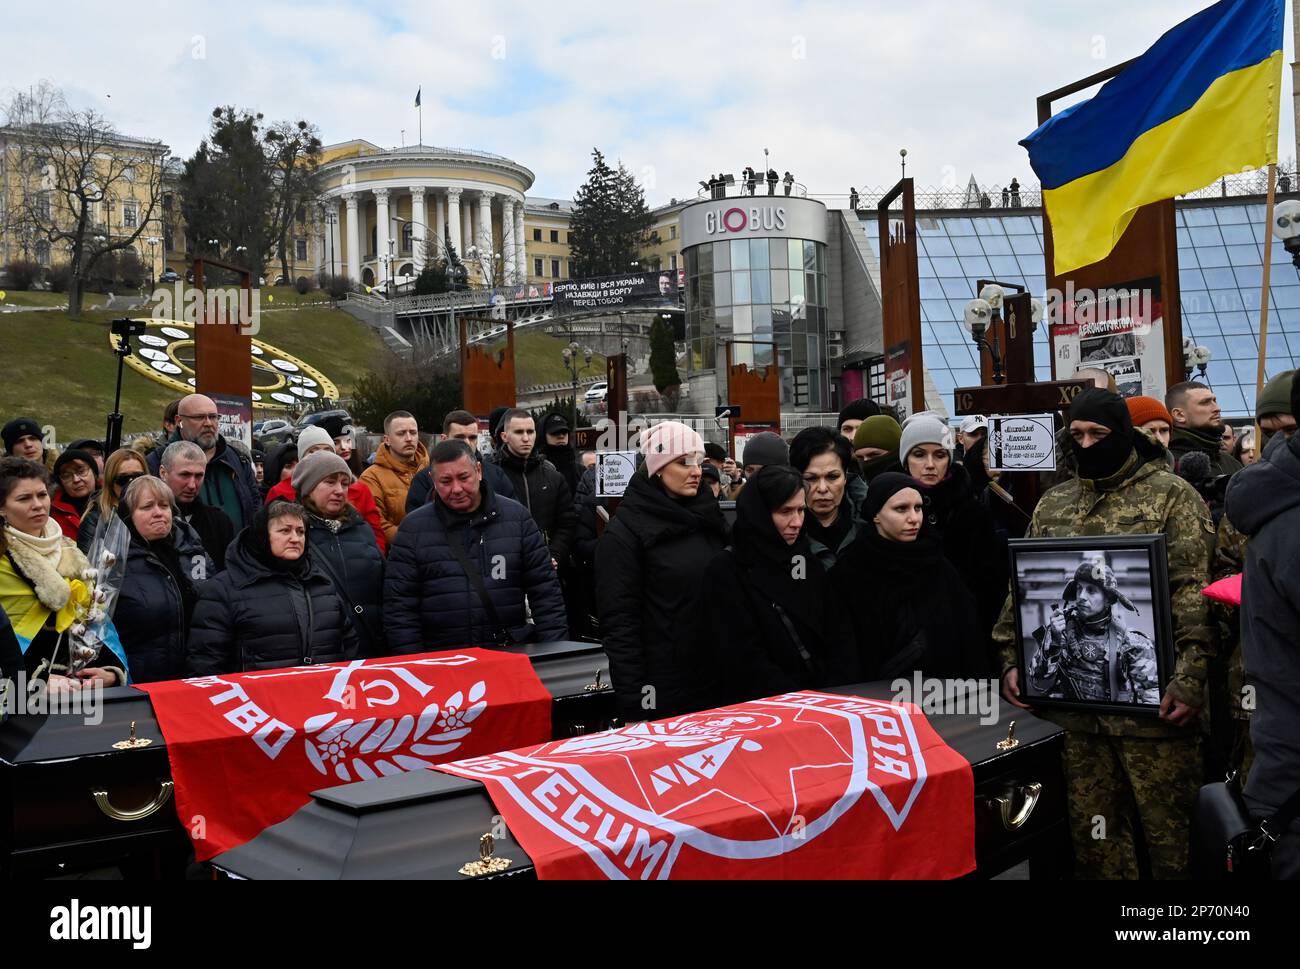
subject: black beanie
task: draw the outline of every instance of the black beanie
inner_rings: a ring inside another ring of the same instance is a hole
[[[7,423],[0,432],[0,437],[3,441],[6,452],[12,454],[14,446],[20,438],[31,435],[43,439],[40,425],[34,420],[30,418],[17,418]]]
[[[512,408],[503,406],[495,408],[491,411],[488,419],[490,433],[494,447],[499,445],[499,433],[501,420],[505,413]]]
[[[846,420],[865,420],[870,417],[878,415],[882,413],[880,406],[874,401],[867,398],[861,398],[848,403],[839,413],[836,428],[837,432]]]
[[[871,522],[891,498],[900,491],[909,488],[919,490],[917,481],[908,475],[896,472],[885,472],[872,479],[862,506],[862,517],[865,522]]]
[[[1094,387],[1086,390],[1077,396],[1071,404],[1068,414],[1068,421],[1079,420],[1093,422],[1108,427],[1112,432],[1117,433],[1131,440],[1133,436],[1133,429],[1130,411],[1122,398],[1109,390]]]
[[[726,450],[716,443],[710,442],[705,442],[705,456],[711,460],[724,461],[728,458]]]
[[[73,448],[68,448],[56,459],[53,470],[53,477],[58,481],[61,470],[66,466],[74,461],[81,460],[98,478],[98,465],[93,454],[84,450]]]

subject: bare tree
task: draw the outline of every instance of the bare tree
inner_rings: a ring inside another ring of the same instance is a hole
[[[316,127],[303,120],[295,122],[279,121],[265,133],[263,140],[274,187],[270,214],[270,237],[274,240],[283,276],[290,284],[288,251],[290,231],[295,221],[307,221],[309,212],[320,196],[321,180],[318,172],[322,146]]]
[[[5,141],[10,144],[10,169],[15,181],[6,227],[21,238],[46,242],[52,253],[62,250],[69,254],[69,313],[79,315],[82,309],[84,282],[99,261],[109,254],[131,249],[161,212],[163,167],[168,150],[162,143],[125,138],[95,109],[71,109],[61,91],[44,81],[36,90],[16,94],[6,107]],[[119,226],[112,225],[114,204],[120,201]]]

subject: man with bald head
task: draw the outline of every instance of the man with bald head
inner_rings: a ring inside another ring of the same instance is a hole
[[[207,506],[220,509],[231,519],[237,532],[255,516],[259,505],[256,475],[250,459],[238,449],[230,446],[219,432],[219,412],[214,400],[202,394],[191,394],[181,399],[176,414],[176,429],[168,443],[181,440],[193,443],[203,451],[207,466],[200,493],[201,499]],[[155,450],[148,458],[151,473],[159,475],[162,451]]]

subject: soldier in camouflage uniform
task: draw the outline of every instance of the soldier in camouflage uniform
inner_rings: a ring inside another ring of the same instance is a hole
[[[1202,590],[1206,584],[1215,531],[1205,504],[1193,487],[1165,468],[1163,450],[1133,429],[1128,411],[1118,395],[1092,388],[1075,398],[1069,416],[1078,476],[1045,492],[1034,513],[1028,537],[1057,537],[1162,533],[1166,536],[1176,662],[1160,706],[1160,717],[1045,710],[1042,716],[1067,728],[1064,761],[1077,876],[1087,878],[1137,878],[1138,872],[1135,836],[1141,830],[1155,878],[1186,878],[1191,811],[1202,777],[1198,731],[1192,728],[1204,700],[1206,670],[1214,643]],[[1003,664],[1003,696],[1021,707],[1013,599],[1009,597],[994,633]]]
[[[1080,565],[1064,591],[1065,609],[1055,608],[1051,622],[1033,634],[1040,647],[1030,660],[1028,673],[1037,693],[1071,699],[1156,704],[1160,703],[1155,646],[1143,632],[1128,629],[1113,611],[1116,603],[1135,613],[1137,609],[1119,589],[1113,570],[1104,564],[1086,562]]]

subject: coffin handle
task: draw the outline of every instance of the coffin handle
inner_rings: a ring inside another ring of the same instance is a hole
[[[1015,831],[1022,827],[1030,818],[1040,798],[1042,791],[1042,783],[1035,782],[1017,788],[1011,797],[994,797],[991,802],[997,807],[1002,825],[1006,831]],[[1015,793],[1019,794],[1021,800],[1020,809],[1013,811],[1013,804]]]
[[[119,821],[128,822],[138,821],[153,815],[171,800],[173,793],[173,780],[161,781],[158,794],[149,802],[135,809],[122,809],[114,806],[107,791],[99,790],[92,791],[92,795],[100,811],[109,818]]]

